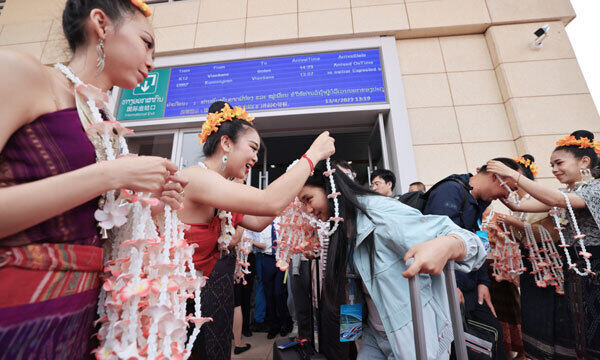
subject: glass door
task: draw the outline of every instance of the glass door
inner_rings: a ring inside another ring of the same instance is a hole
[[[133,154],[144,155],[158,156],[173,160],[176,147],[176,131],[164,131],[160,132],[142,132],[129,136],[126,138],[129,149],[129,152]]]
[[[369,164],[367,170],[368,184],[370,184],[372,172],[376,169],[381,168],[390,169],[390,163],[388,154],[385,130],[383,115],[379,113],[375,124],[369,137],[368,152],[368,158]]]
[[[200,139],[197,135],[200,130],[193,131],[187,130],[181,130],[181,145],[178,150],[180,151],[177,155],[177,163],[181,169],[191,166],[197,165],[199,162],[203,161],[205,157],[203,151],[203,146],[200,142]]]

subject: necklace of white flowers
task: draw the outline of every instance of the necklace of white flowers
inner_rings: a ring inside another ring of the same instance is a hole
[[[567,194],[563,192],[561,192],[565,200],[567,206],[567,210],[570,216],[572,225],[576,233],[573,237],[577,240],[581,249],[578,254],[583,257],[585,264],[585,269],[582,271],[578,268],[576,264],[572,262],[568,249],[566,249],[572,245],[567,244],[563,233],[564,227],[561,226],[561,216],[561,209],[555,207],[548,213],[553,217],[556,227],[556,229],[559,233],[561,244],[559,246],[563,248],[569,269],[573,269],[579,276],[596,275],[591,269],[591,265],[589,258],[593,255],[587,251],[584,242],[585,234],[582,234],[577,223],[574,212]]]

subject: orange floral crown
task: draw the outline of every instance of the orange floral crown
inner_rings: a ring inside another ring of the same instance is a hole
[[[146,18],[152,16],[152,12],[147,4],[142,0],[130,0],[132,4],[139,8]]]
[[[535,178],[539,172],[539,168],[535,165],[535,163],[529,159],[525,159],[524,157],[520,157],[518,158],[513,158],[514,161],[518,163],[523,164],[524,167],[529,168],[532,173]]]
[[[244,108],[236,106],[232,108],[226,103],[220,112],[212,113],[207,114],[207,118],[202,127],[202,131],[198,135],[202,143],[206,142],[208,136],[214,132],[218,131],[219,126],[226,121],[231,121],[237,119],[244,120],[251,124],[255,117],[250,117]]]
[[[571,135],[563,137],[556,142],[557,147],[566,146],[577,146],[582,149],[586,148],[590,148],[594,150],[599,157],[600,155],[600,142],[594,140],[590,140],[590,139],[586,137],[582,137],[578,139]]]

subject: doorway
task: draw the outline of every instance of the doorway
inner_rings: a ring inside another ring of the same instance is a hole
[[[370,175],[374,169],[384,167],[386,151],[383,151],[379,128],[375,127],[369,131],[351,132],[331,132],[335,140],[336,152],[332,158],[339,160],[346,160],[356,174],[356,182],[367,186],[370,182]],[[263,141],[264,145],[259,154],[258,161],[251,174],[251,185],[263,188],[283,174],[291,163],[305,153],[316,137],[313,133],[309,135],[281,136],[264,137]]]

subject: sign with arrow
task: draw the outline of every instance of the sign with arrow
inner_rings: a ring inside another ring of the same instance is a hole
[[[166,99],[170,74],[171,69],[159,69],[150,72],[147,78],[133,89],[123,89],[119,101],[119,105],[117,115],[117,120],[134,120],[143,119],[160,118],[164,116]]]

